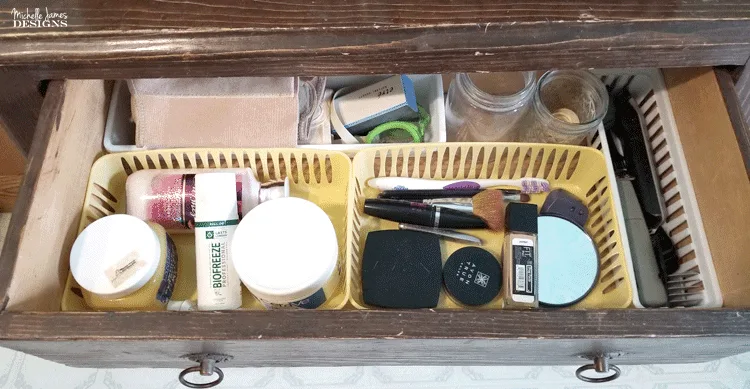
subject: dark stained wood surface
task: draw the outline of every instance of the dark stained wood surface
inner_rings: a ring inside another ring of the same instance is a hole
[[[74,367],[117,368],[185,368],[196,364],[182,357],[188,354],[206,352],[227,354],[235,357],[230,362],[222,363],[221,367],[365,366],[372,365],[420,366],[429,365],[445,366],[500,365],[557,365],[578,366],[591,362],[582,356],[600,352],[622,353],[611,361],[619,365],[630,365],[705,362],[742,353],[750,349],[750,338],[721,337],[701,338],[659,338],[563,339],[479,339],[465,340],[452,338],[438,339],[318,339],[215,341],[183,340],[136,341],[105,338],[68,341],[24,341],[0,342],[2,346]]]
[[[720,310],[649,309],[595,310],[535,310],[523,311],[501,310],[349,310],[338,311],[289,310],[205,312],[111,312],[104,313],[60,312],[0,312],[0,340],[43,340],[54,341],[109,337],[126,340],[212,340],[295,339],[299,338],[322,339],[378,339],[409,339],[440,338],[473,339],[556,338],[579,339],[648,337],[657,336],[681,338],[686,337],[727,336],[750,337],[750,311]],[[48,326],[55,326],[55,331],[39,330]]]
[[[0,67],[30,69],[44,77],[101,78],[164,76],[340,74],[469,71],[599,67],[665,67],[745,63],[750,55],[750,3],[724,0],[625,0],[616,2],[599,0],[561,1],[525,0],[409,1],[379,0],[374,1],[298,0],[279,2],[230,0],[153,2],[142,0],[55,1],[39,12],[66,12],[67,28],[14,28],[13,9],[33,12],[41,4],[31,0],[19,0],[0,5]]]
[[[750,311],[661,309],[657,310],[576,311],[555,310],[519,311],[312,311],[144,313],[0,313],[0,344],[49,359],[76,366],[115,366],[186,367],[190,364],[178,357],[193,352],[221,352],[235,355],[232,366],[321,366],[387,364],[463,365],[522,364],[575,364],[584,361],[577,356],[590,352],[622,352],[619,363],[669,363],[705,361],[750,350]]]
[[[750,176],[750,65],[750,61],[743,66],[738,68],[736,73],[737,77],[733,88],[728,87],[728,81],[726,77],[720,78],[720,85],[726,90],[725,97],[730,115],[732,118],[740,147],[742,150],[749,176]]]
[[[750,178],[750,119],[750,82],[750,71],[742,73],[736,85],[730,73],[724,70],[717,70],[716,75],[718,84],[721,89],[728,114],[735,132],[736,138],[744,161],[746,172]]]
[[[28,73],[11,72],[0,69],[0,131],[6,131],[9,137],[21,151],[25,157],[29,152],[44,97],[39,89],[39,79],[33,75]]]
[[[47,95],[42,106],[39,120],[34,133],[35,138],[30,151],[23,183],[17,195],[21,200],[15,202],[8,232],[0,256],[0,309],[4,309],[8,299],[6,294],[12,277],[20,239],[27,221],[31,202],[26,200],[31,199],[37,188],[37,184],[52,129],[58,125],[64,99],[63,84],[62,80],[50,83]]]
[[[736,103],[739,107],[741,112],[745,118],[745,123],[750,123],[750,65],[750,61],[743,66],[737,69],[736,74],[735,93],[736,91]]]
[[[14,298],[7,306],[17,310],[36,311],[57,310],[68,271],[67,255],[78,231],[81,202],[84,197],[92,164],[102,153],[102,140],[112,83],[99,80],[82,80],[70,82],[52,81],[46,97],[27,166],[26,177],[16,203],[3,250],[0,254],[0,301],[5,301],[8,295]]]

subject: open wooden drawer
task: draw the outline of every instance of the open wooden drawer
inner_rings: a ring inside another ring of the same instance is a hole
[[[67,255],[75,237],[91,164],[102,152],[102,136],[112,84],[98,80],[51,82],[31,152],[26,179],[0,261],[0,345],[73,366],[117,367],[188,367],[191,363],[184,356],[196,353],[219,353],[234,357],[220,366],[305,366],[395,364],[433,365],[552,364],[583,364],[591,355],[608,354],[616,364],[677,363],[705,361],[750,350],[750,312],[747,292],[723,296],[727,308],[712,310],[669,309],[489,311],[396,310],[177,312],[90,313],[60,312],[60,301],[67,274]],[[720,283],[736,290],[750,288],[750,239],[750,187],[718,84],[711,70],[675,70],[666,73],[675,115],[694,184]]]

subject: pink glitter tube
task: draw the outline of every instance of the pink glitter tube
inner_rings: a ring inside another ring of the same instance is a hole
[[[130,175],[126,182],[127,213],[146,221],[154,222],[161,225],[169,232],[190,232],[194,228],[195,210],[195,174],[211,172],[231,172],[236,174],[237,205],[238,215],[241,219],[243,215],[262,202],[281,197],[289,197],[289,185],[288,180],[265,183],[261,184],[251,169],[218,169],[209,171],[200,169],[179,169],[177,170],[141,170]]]

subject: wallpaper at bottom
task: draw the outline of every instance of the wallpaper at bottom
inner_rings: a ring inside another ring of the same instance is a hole
[[[303,368],[228,368],[224,370],[226,378],[219,388],[226,389],[251,388],[296,388],[325,389],[364,388],[393,389],[504,388],[515,389],[556,388],[663,389],[750,389],[750,353],[706,363],[683,365],[662,365],[622,366],[622,376],[615,382],[608,384],[585,384],[575,379],[574,372],[577,366],[479,367],[375,367]],[[41,388],[72,388],[77,389],[100,388],[112,389],[145,388],[175,389],[183,387],[177,381],[178,369],[77,369],[50,362],[22,353],[0,348],[0,388],[36,389]]]

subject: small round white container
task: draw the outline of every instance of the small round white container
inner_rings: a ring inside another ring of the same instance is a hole
[[[162,250],[159,237],[147,223],[135,217],[127,215],[112,215],[97,220],[83,230],[76,240],[72,248],[70,258],[70,266],[73,277],[80,286],[87,291],[106,299],[117,299],[134,293],[148,283],[156,273],[161,259]]]
[[[276,199],[260,204],[249,212],[242,220],[236,230],[232,244],[232,257],[235,268],[243,284],[268,308],[296,307],[301,308],[316,308],[322,305],[334,292],[340,281],[340,276],[337,271],[338,247],[335,230],[326,213],[314,203],[300,198],[289,197]]]

